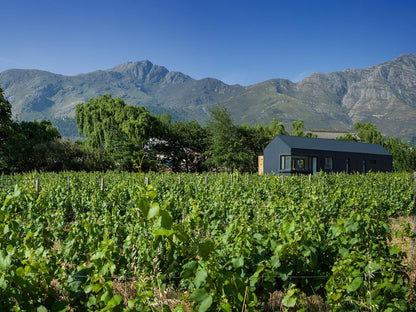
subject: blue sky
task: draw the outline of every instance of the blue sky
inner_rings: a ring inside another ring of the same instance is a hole
[[[101,69],[107,69],[128,61],[140,61],[146,59],[157,65],[161,65],[172,71],[180,71],[196,79],[211,77],[219,79],[227,83],[247,85],[273,78],[284,78],[297,81],[314,72],[329,72],[375,65],[392,59],[406,53],[416,54],[416,1],[350,0],[339,1],[297,0],[278,1],[268,0],[245,1],[223,0],[188,1],[162,0],[119,0],[115,1],[75,0],[62,1],[58,0],[0,0],[1,15],[0,24],[0,72],[12,68],[39,69],[66,75],[74,75]]]

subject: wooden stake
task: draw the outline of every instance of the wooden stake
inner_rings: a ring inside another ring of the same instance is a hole
[[[36,180],[35,183],[36,192],[39,193],[40,191],[40,185],[39,180]]]
[[[104,178],[101,178],[101,182],[100,189],[102,191],[104,191],[104,185],[105,187],[104,182]]]
[[[245,304],[247,295],[248,287],[249,286],[246,286],[244,298],[242,308],[242,310],[240,311],[244,312],[246,309]]]

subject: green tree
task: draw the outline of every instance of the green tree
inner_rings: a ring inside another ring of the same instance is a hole
[[[106,152],[102,149],[93,148],[80,143],[69,140],[56,139],[52,141],[38,144],[34,147],[34,153],[36,156],[36,162],[33,164],[37,170],[44,171],[51,171],[55,172],[64,171],[105,171],[112,168],[112,163],[110,158]]]
[[[271,140],[277,135],[289,135],[289,134],[286,130],[283,123],[278,121],[276,118],[273,118],[273,119],[270,125],[266,126],[266,130],[269,134],[270,136],[270,140]]]
[[[86,139],[86,145],[97,148],[101,147],[110,150],[114,149],[114,142],[121,137],[121,128],[118,120],[126,105],[122,99],[112,99],[110,95],[108,94],[101,97],[94,98],[83,104],[77,104],[75,112],[75,117],[80,136],[84,135]]]
[[[207,164],[211,166],[226,168],[232,171],[240,168],[242,163],[247,163],[252,156],[252,153],[248,150],[244,144],[243,135],[242,137],[243,132],[234,123],[231,115],[223,105],[222,107],[215,107],[210,110],[210,117],[207,121],[207,127],[211,133],[208,151],[211,157],[207,160]]]
[[[300,120],[292,122],[292,136],[305,136],[304,130],[305,130],[304,122],[301,118]]]
[[[11,134],[12,126],[13,122],[12,119],[11,104],[3,97],[3,91],[0,87],[0,171],[6,171],[6,166],[7,158],[9,153],[7,150],[6,143]]]
[[[235,125],[231,115],[224,106],[222,107],[216,107],[212,109],[210,118],[207,122],[207,126],[210,132],[209,142],[210,141],[208,150],[211,157],[208,159],[207,164],[216,167],[223,167],[232,170],[237,169],[247,172],[256,172],[258,168],[258,156],[263,154],[263,150],[274,137],[279,134],[288,134],[283,124],[274,118],[270,125],[264,126],[258,123],[253,127],[246,123],[240,126]]]
[[[339,140],[348,141],[358,142],[358,138],[354,135],[350,133],[347,133],[343,136],[337,136],[335,139]]]
[[[279,122],[274,118],[270,125],[264,126],[260,124],[257,124],[253,127],[246,123],[238,127],[238,131],[244,146],[245,146],[246,153],[250,155],[250,157],[244,158],[245,162],[240,164],[240,168],[244,171],[252,172],[256,172],[258,169],[258,156],[263,155],[263,150],[277,134],[288,134],[285,129],[283,123]]]
[[[207,130],[202,127],[197,121],[191,121],[183,122],[182,120],[170,125],[169,132],[166,137],[166,154],[167,158],[165,164],[169,162],[168,166],[174,171],[196,172],[200,172],[204,170],[205,153],[207,150],[207,141],[208,137]]]
[[[416,171],[416,149],[408,144],[403,143],[400,139],[388,137],[384,142],[383,140],[383,146],[392,154],[393,158],[393,169],[399,171],[409,171],[413,172]]]
[[[383,144],[383,139],[380,131],[379,131],[375,125],[368,122],[364,123],[358,122],[354,125],[354,128],[361,142],[371,143],[376,144]]]
[[[7,149],[9,152],[7,159],[7,167],[9,171],[14,172],[31,171],[38,168],[40,162],[44,160],[41,155],[37,154],[37,146],[44,144],[49,144],[60,137],[59,132],[54,128],[49,120],[45,120],[40,122],[36,121],[27,122],[25,121],[18,123],[13,123],[11,133],[6,143]]]
[[[113,99],[108,93],[104,96],[92,99],[86,103],[76,105],[75,117],[80,134],[86,137],[85,145],[95,148],[102,148],[114,157],[114,161],[120,169],[133,169],[132,159],[136,160],[145,156],[146,160],[144,163],[147,168],[154,162],[154,159],[149,159],[150,153],[148,148],[152,146],[149,139],[158,139],[163,131],[163,126],[158,117],[151,114],[143,107],[136,106],[125,104],[123,100],[119,98]]]
[[[297,136],[312,137],[316,137],[318,136],[310,133],[305,133],[306,127],[305,129],[304,122],[301,118],[300,120],[292,122],[292,136]]]

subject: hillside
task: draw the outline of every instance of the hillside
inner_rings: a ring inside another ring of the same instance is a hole
[[[316,72],[297,83],[282,79],[273,79],[249,86],[228,85],[216,79],[210,78],[196,80],[180,72],[173,72],[147,61],[125,63],[112,68],[74,76],[65,76],[38,70],[11,69],[0,73],[0,87],[4,89],[5,95],[12,104],[14,115],[23,120],[64,118],[73,116],[76,104],[107,93],[124,99],[126,103],[145,106],[153,113],[169,112],[176,119],[195,119],[202,123],[209,115],[209,108],[215,105],[225,105],[232,114],[236,123],[267,123],[276,118],[288,127],[293,120],[304,119],[307,128],[351,130],[355,122],[372,122],[386,135],[410,139],[416,135],[416,55],[406,54],[388,62],[362,69],[347,69],[343,71],[325,74]]]

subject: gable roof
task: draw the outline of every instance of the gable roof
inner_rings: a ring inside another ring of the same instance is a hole
[[[296,136],[282,135],[277,135],[273,140],[279,139],[288,145],[292,149],[319,150],[332,151],[339,152],[358,153],[367,154],[388,155],[392,155],[384,148],[378,144],[373,144],[358,142],[346,141],[330,139],[313,138]]]

